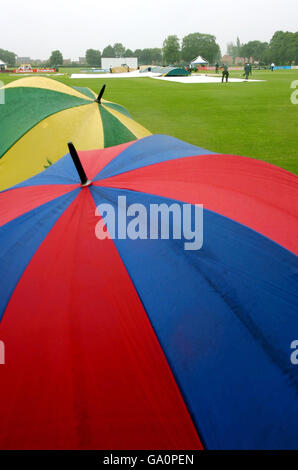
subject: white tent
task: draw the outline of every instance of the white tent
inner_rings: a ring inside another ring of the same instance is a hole
[[[191,64],[192,66],[199,65],[207,65],[208,63],[209,62],[204,59],[204,58],[199,55],[197,58],[192,61],[191,60]]]
[[[5,69],[6,68],[6,64],[0,59],[0,70]]]

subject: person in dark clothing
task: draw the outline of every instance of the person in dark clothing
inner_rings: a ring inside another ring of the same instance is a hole
[[[225,78],[226,82],[228,82],[229,75],[228,66],[227,63],[226,65],[225,63],[223,67],[222,78],[222,82],[223,84]]]
[[[244,69],[245,80],[248,80],[249,75],[250,71],[250,66],[247,62],[247,64],[245,64]]]
[[[215,67],[216,72],[218,75],[219,66],[218,62],[217,64],[216,62]]]

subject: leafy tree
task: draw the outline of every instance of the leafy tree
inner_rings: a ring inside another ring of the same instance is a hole
[[[162,62],[162,50],[159,48],[153,48],[152,50],[151,48],[152,60],[152,64],[161,64]]]
[[[284,32],[282,31],[277,31],[273,36],[270,42],[270,56],[271,60],[278,64],[278,65],[282,63],[282,53],[284,38]]]
[[[268,62],[268,58],[269,44],[266,42],[258,42],[254,55],[253,54],[254,59],[262,63],[266,63]]]
[[[175,35],[170,35],[164,40],[163,45],[163,58],[164,62],[169,64],[173,64],[178,62],[180,58],[180,46],[178,37]]]
[[[85,54],[86,61],[88,65],[100,65],[101,54],[99,50],[92,49],[88,49]]]
[[[286,49],[284,52],[282,48],[282,55],[284,55],[284,59],[286,64],[291,64],[293,63],[298,64],[298,32],[294,33],[289,32],[285,32],[284,44],[286,44]]]
[[[115,56],[117,58],[121,58],[125,56],[125,47],[120,43],[115,43],[113,47]]]
[[[250,59],[251,57],[256,61],[263,62],[263,63],[267,61],[268,42],[261,42],[257,40],[254,41],[251,41],[247,43],[242,46],[242,56],[245,58]]]
[[[104,58],[113,58],[115,57],[115,53],[114,48],[110,45],[109,45],[103,49],[102,56]]]
[[[189,63],[191,60],[200,55],[206,59],[209,63],[213,63],[220,58],[220,48],[216,41],[215,36],[209,34],[193,33],[184,37],[182,41],[182,45],[181,54],[184,61]]]
[[[141,63],[145,65],[149,64],[148,65],[152,64],[152,49],[148,48],[144,48],[142,51],[141,56]]]
[[[128,49],[126,49],[124,55],[124,57],[135,57],[135,56],[132,50]]]
[[[11,66],[14,66],[16,63],[16,54],[12,52],[2,49],[0,49],[0,59],[7,64]]]
[[[52,52],[50,57],[49,60],[49,64],[52,66],[59,65],[63,65],[63,58],[62,53],[58,50],[56,50]]]
[[[92,65],[96,66],[100,66],[101,64],[101,55],[99,50],[89,49],[88,48],[85,55],[87,64],[92,66]]]
[[[270,42],[269,47],[269,56],[270,60],[275,62],[278,65],[285,65],[289,64],[294,63],[298,64],[298,32],[293,33],[289,32],[277,31],[273,36]]]
[[[142,65],[158,64],[162,63],[162,50],[159,48],[147,48],[143,49],[136,49],[133,55],[138,58],[139,63]]]
[[[134,57],[137,57],[139,62],[141,62],[141,60],[142,50],[140,49],[136,49],[134,52]]]

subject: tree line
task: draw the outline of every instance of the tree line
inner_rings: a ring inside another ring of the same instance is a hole
[[[106,46],[102,51],[95,49],[88,49],[85,55],[86,63],[91,66],[101,66],[101,57],[123,58],[128,57],[137,57],[140,65],[154,64],[159,65],[174,65],[179,64],[184,65],[188,64],[199,54],[207,60],[211,65],[221,60],[221,53],[220,48],[216,41],[216,37],[210,34],[197,33],[186,34],[181,40],[175,35],[169,35],[163,42],[162,48],[148,48],[132,50],[127,48],[121,43]],[[273,62],[277,65],[283,65],[298,64],[298,32],[293,33],[291,32],[277,31],[273,36],[269,42],[263,42],[256,40],[242,44],[238,37],[236,43],[230,42],[227,46],[227,54],[231,56],[236,64],[238,58],[251,59],[258,62],[262,65],[267,65]],[[51,66],[55,66],[63,65],[63,55],[59,50],[55,50],[45,64]],[[0,49],[0,59],[11,66],[14,66],[16,62],[16,54],[12,52]]]
[[[4,61],[3,62],[12,66],[14,66],[16,62],[16,57],[18,56],[14,53],[3,49],[0,49],[0,60]]]
[[[163,59],[162,48],[153,48],[137,49],[133,52],[131,49],[127,49],[120,43],[115,43],[114,46],[110,45],[106,46],[103,50],[102,53],[98,50],[92,49],[88,49],[85,54],[87,65],[100,66],[101,62],[101,57],[106,58],[118,58],[137,57],[140,65],[151,64],[161,64]]]
[[[199,54],[207,60],[211,65],[221,60],[221,51],[219,46],[216,41],[216,37],[210,34],[194,33],[186,35],[180,42],[176,35],[170,35],[164,40],[162,48],[153,48],[137,49],[134,51],[127,49],[120,43],[109,45],[103,49],[102,55],[99,50],[89,49],[86,52],[86,61],[88,65],[95,65],[99,66],[101,57],[137,57],[140,65],[153,64],[161,65],[170,64],[189,64]],[[237,57],[255,61],[263,65],[267,65],[274,61],[278,65],[285,65],[298,64],[298,32],[293,33],[289,32],[277,31],[273,36],[269,42],[262,42],[258,40],[251,41],[241,44],[239,37],[234,45],[233,41],[227,45],[227,53],[233,57],[235,64]]]
[[[255,61],[260,63],[260,65],[267,65],[273,62],[277,65],[285,65],[298,64],[298,32],[293,33],[291,32],[276,31],[269,43],[255,40],[242,45],[238,37],[236,43],[229,43],[227,47],[227,53],[232,56],[235,63],[238,57],[248,59],[252,58]]]
[[[216,37],[210,34],[192,33],[187,35],[180,41],[176,35],[170,35],[164,40],[162,48],[149,48],[132,50],[126,49],[122,43],[117,43],[105,47],[101,54],[100,50],[88,49],[85,56],[87,64],[91,66],[101,66],[101,57],[121,58],[130,57],[137,57],[140,65],[152,64],[163,65],[170,64],[174,65],[178,64],[185,65],[190,63],[199,54],[207,60],[211,65],[221,60],[221,51],[219,46],[216,41]],[[237,58],[242,58],[252,60],[258,62],[262,65],[267,65],[274,61],[278,65],[285,65],[298,64],[298,32],[293,33],[289,32],[277,31],[273,36],[269,42],[263,42],[256,40],[241,44],[239,37],[235,43],[232,42],[227,45],[227,54],[233,57],[235,64]],[[56,62],[57,57],[50,57],[50,65],[60,65]],[[64,60],[61,53],[60,62]]]
[[[99,50],[89,49],[86,52],[86,61],[88,65],[100,65],[100,61],[101,57],[137,57],[140,65],[153,64],[176,64],[180,63],[187,64],[196,57],[198,53],[204,56],[210,63],[220,59],[220,49],[215,37],[209,34],[193,33],[183,37],[181,45],[177,35],[170,35],[164,40],[162,48],[153,48],[137,49],[134,51],[125,48],[120,42],[113,45],[109,45],[103,49],[101,54]]]

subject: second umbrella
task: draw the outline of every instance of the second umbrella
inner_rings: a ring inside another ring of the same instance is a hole
[[[40,172],[67,152],[66,142],[71,139],[79,150],[84,150],[107,147],[135,140],[151,134],[147,130],[132,119],[126,109],[119,105],[105,100],[87,88],[72,88],[59,81],[43,77],[26,77],[12,82],[5,86],[5,104],[0,107],[0,124],[1,128],[0,143],[0,190],[10,187]]]

